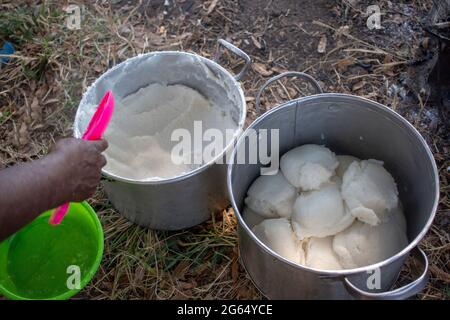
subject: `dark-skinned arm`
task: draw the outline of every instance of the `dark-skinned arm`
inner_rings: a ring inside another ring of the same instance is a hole
[[[42,212],[56,207],[66,202],[78,202],[86,199],[93,195],[101,178],[101,169],[106,163],[105,157],[101,154],[107,147],[106,141],[88,141],[72,138],[59,140],[49,155],[41,159],[7,168],[0,171],[0,242],[30,222]]]

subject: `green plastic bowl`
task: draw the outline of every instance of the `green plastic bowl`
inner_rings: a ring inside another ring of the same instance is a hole
[[[69,299],[82,289],[94,276],[101,262],[104,246],[103,228],[96,214],[90,205],[86,202],[80,203],[71,203],[69,211],[60,225],[49,225],[48,220],[52,211],[44,212],[32,222],[0,244],[0,293],[11,299],[25,300],[46,299],[56,300]]]

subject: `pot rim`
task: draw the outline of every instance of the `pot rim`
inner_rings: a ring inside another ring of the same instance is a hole
[[[105,72],[92,83],[84,93],[76,112],[73,128],[74,137],[81,138],[81,133],[77,130],[80,108],[89,91],[96,87],[101,80],[111,72],[121,67],[126,63],[143,59],[158,55],[184,55],[193,57],[202,61],[209,68],[211,67],[207,64],[211,64],[219,70],[224,75],[230,79],[238,91],[242,106],[238,123],[232,139],[230,141],[222,150],[220,154],[210,161],[188,172],[173,177],[155,180],[136,180],[120,176],[107,171],[103,167],[102,174],[108,179],[138,185],[158,185],[171,183],[181,181],[187,179],[204,171],[213,165],[220,159],[225,156],[227,152],[231,150],[238,138],[242,134],[247,112],[247,108],[244,93],[240,84],[226,69],[216,62],[212,60],[199,55],[195,53],[180,51],[154,51],[138,55],[127,59],[109,69]]]
[[[236,146],[233,150],[231,157],[232,161],[228,166],[227,171],[227,187],[231,203],[237,217],[239,226],[267,253],[273,257],[297,269],[308,271],[324,276],[333,277],[339,277],[351,275],[368,271],[387,266],[399,258],[409,253],[421,241],[432,225],[438,205],[439,199],[439,173],[432,153],[425,140],[415,127],[399,114],[391,109],[379,103],[366,98],[350,94],[334,93],[321,93],[295,99],[285,102],[261,115],[246,129],[238,140]],[[319,99],[323,97],[332,98],[343,98],[371,104],[381,112],[388,114],[398,120],[410,130],[425,148],[428,157],[432,165],[435,181],[436,194],[430,216],[419,234],[402,250],[396,254],[382,261],[367,266],[349,269],[339,270],[326,270],[308,267],[293,262],[279,255],[258,239],[245,222],[240,212],[237,207],[232,190],[231,180],[231,176],[234,166],[234,160],[238,149],[242,143],[248,131],[268,117],[284,108],[289,107],[294,102],[296,103],[309,100]]]

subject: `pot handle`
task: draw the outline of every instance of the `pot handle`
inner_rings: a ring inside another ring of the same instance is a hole
[[[219,39],[218,42],[218,48],[214,56],[213,60],[217,63],[220,57],[221,57],[223,48],[221,47],[224,47],[232,52],[236,55],[243,59],[245,62],[244,66],[239,73],[234,76],[234,80],[238,81],[244,76],[248,69],[251,63],[251,58],[243,51],[242,50],[223,39]]]
[[[429,266],[428,260],[426,254],[420,248],[416,247],[413,251],[414,256],[421,260],[424,268],[422,273],[417,279],[410,283],[402,287],[390,291],[377,293],[373,293],[362,290],[353,285],[347,277],[344,278],[344,284],[347,290],[350,294],[356,298],[360,299],[369,300],[401,300],[406,299],[422,291],[427,283],[429,276],[428,270]]]
[[[260,89],[257,94],[256,99],[256,106],[257,116],[261,115],[260,105],[260,101],[261,95],[266,88],[274,82],[279,80],[282,78],[290,76],[291,77],[298,77],[310,83],[316,91],[315,94],[319,94],[324,92],[323,91],[319,84],[313,77],[308,74],[302,72],[292,71],[288,71],[290,72],[285,72],[276,76],[273,77],[266,82]]]

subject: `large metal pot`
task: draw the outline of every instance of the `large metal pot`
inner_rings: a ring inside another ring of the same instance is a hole
[[[224,40],[219,40],[219,48],[214,60],[218,60],[224,46],[245,61],[244,66],[238,74],[233,76],[216,62],[192,53],[167,51],[149,53],[131,58],[109,70],[94,82],[84,95],[77,111],[74,127],[74,135],[79,138],[87,125],[86,109],[97,105],[106,90],[112,90],[117,100],[121,99],[152,83],[183,84],[196,90],[217,104],[229,108],[237,127],[232,140],[215,159],[185,174],[171,178],[157,181],[139,181],[120,176],[106,170],[102,172],[108,179],[103,183],[108,197],[116,209],[132,222],[155,229],[166,230],[174,230],[191,227],[208,219],[215,210],[223,209],[228,203],[226,188],[226,165],[217,163],[234,144],[237,137],[241,134],[246,115],[245,97],[238,81],[245,73],[250,63],[248,55]]]
[[[232,156],[233,162],[228,166],[228,188],[232,204],[238,220],[238,231],[241,261],[254,283],[265,296],[274,299],[345,299],[353,297],[372,299],[404,299],[422,290],[428,278],[428,263],[426,255],[417,246],[431,225],[438,205],[439,189],[438,174],[434,159],[425,141],[412,125],[392,110],[378,103],[357,96],[342,94],[323,93],[316,81],[309,76],[301,73],[291,72],[276,77],[268,81],[259,92],[257,99],[258,111],[261,91],[269,84],[285,76],[295,76],[303,78],[312,84],[319,94],[314,95],[287,102],[259,117],[240,138]],[[292,263],[275,253],[257,238],[243,220],[242,213],[246,193],[250,185],[260,174],[261,163],[253,164],[236,164],[238,151],[242,148],[247,148],[248,134],[249,129],[279,129],[280,145],[280,154],[300,145],[309,143],[325,145],[339,154],[350,154],[363,159],[373,158],[382,160],[397,182],[407,221],[409,245],[402,251],[384,261],[366,267],[332,272],[310,268]],[[413,282],[403,287],[390,291],[397,278],[404,261],[411,251],[423,262],[423,273]],[[374,276],[380,276],[381,284],[377,289],[370,285]]]

